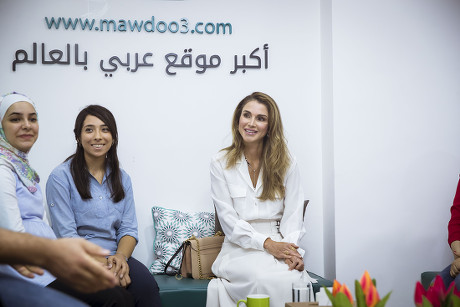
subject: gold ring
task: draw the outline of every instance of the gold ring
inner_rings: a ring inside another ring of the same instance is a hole
[[[285,250],[287,251],[284,251],[284,254],[289,255],[289,251]]]
[[[291,250],[295,251],[296,249],[295,248],[291,246],[291,248],[290,246]]]

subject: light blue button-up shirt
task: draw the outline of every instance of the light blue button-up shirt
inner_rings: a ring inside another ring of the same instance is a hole
[[[109,250],[114,254],[117,249],[118,243],[123,236],[129,235],[138,240],[137,222],[131,181],[129,175],[121,169],[122,183],[125,193],[125,198],[118,203],[114,203],[111,198],[110,188],[108,184],[107,176],[111,170],[107,170],[101,185],[95,178],[90,175],[90,191],[93,199],[82,200],[73,180],[70,169],[71,159],[55,168],[49,176],[46,186],[46,195],[53,229],[57,237],[81,237]]]
[[[0,227],[16,231],[22,230],[34,235],[51,239],[55,239],[55,235],[50,227],[43,219],[44,212],[42,192],[39,184],[36,185],[37,191],[32,194],[19,178],[12,166],[0,162],[0,173],[2,177],[2,185],[0,185],[0,206],[16,206],[17,214],[19,219],[17,228],[11,227],[13,223],[6,223],[6,219],[11,218],[11,216],[1,216],[0,221],[3,220]],[[47,271],[42,275],[36,275],[33,279],[27,278],[20,274],[9,265],[0,265],[0,275],[4,275],[13,276],[45,287],[56,279]]]

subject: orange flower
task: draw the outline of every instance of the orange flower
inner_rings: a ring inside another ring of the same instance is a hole
[[[366,298],[366,303],[368,307],[374,307],[380,300],[379,295],[375,286],[373,286],[368,293],[365,294]]]
[[[376,288],[375,281],[371,279],[369,274],[366,270],[360,281],[355,280],[356,306],[359,307],[384,307],[390,296],[391,292],[386,295],[381,300]],[[336,280],[334,280],[332,292],[328,290],[328,288],[324,287],[327,295],[334,307],[352,307],[353,303],[353,298],[349,289],[345,284],[341,284]],[[423,299],[416,292],[415,298],[416,304]],[[422,305],[416,305],[420,307]]]
[[[335,296],[336,296],[336,295],[339,291],[341,287],[341,284],[336,280],[334,280],[333,285],[333,290],[332,295]]]
[[[353,303],[353,298],[351,293],[348,287],[344,284],[343,284],[339,292],[342,293],[344,293],[347,297],[349,299],[350,303]]]
[[[332,295],[335,297],[338,293],[342,293],[346,295],[346,296],[350,302],[351,303],[353,303],[353,298],[351,293],[348,287],[344,284],[341,285],[337,280],[334,280],[333,286],[333,290]]]
[[[360,281],[361,286],[364,294],[367,307],[374,307],[380,300],[379,295],[375,286],[369,275],[368,271],[366,270],[362,277]]]

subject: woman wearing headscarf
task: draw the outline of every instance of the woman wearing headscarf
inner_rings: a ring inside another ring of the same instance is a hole
[[[0,97],[0,227],[19,232],[26,232],[38,236],[52,239],[56,238],[52,229],[43,219],[44,215],[43,197],[39,183],[40,179],[37,173],[30,165],[28,159],[28,154],[38,137],[39,130],[38,115],[35,105],[32,100],[25,95],[14,92]],[[35,269],[24,266],[16,267],[17,271],[10,266],[0,265],[0,273],[17,278],[23,278],[44,287],[53,288],[83,301],[92,306],[132,306],[132,296],[123,288],[117,287],[89,294],[80,292],[63,283],[46,271],[40,276],[30,279],[25,278]]]

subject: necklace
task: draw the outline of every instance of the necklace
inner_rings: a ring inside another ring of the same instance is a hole
[[[250,177],[254,187],[255,187],[257,181],[256,177],[256,173],[257,169],[253,168],[251,164],[247,159],[245,155],[245,159],[248,166],[251,172],[250,173]]]

